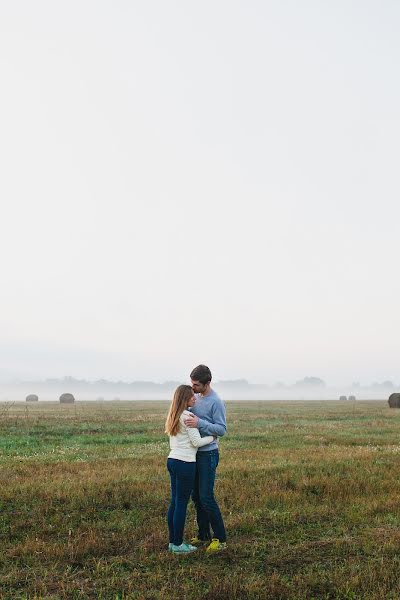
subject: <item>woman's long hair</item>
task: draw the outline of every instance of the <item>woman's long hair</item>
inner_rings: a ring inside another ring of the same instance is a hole
[[[179,419],[183,411],[187,408],[188,402],[193,395],[193,391],[190,385],[180,385],[175,391],[168,413],[165,425],[165,433],[171,436],[175,436],[179,432],[180,426]]]

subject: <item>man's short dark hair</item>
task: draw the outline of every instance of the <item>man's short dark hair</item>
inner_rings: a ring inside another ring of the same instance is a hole
[[[212,379],[212,375],[210,370],[206,365],[200,364],[202,365],[199,365],[193,369],[190,375],[190,379],[193,381],[198,381],[204,385],[210,383]]]

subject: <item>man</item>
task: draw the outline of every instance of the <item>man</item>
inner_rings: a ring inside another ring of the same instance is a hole
[[[217,502],[214,496],[214,487],[216,471],[219,460],[218,437],[215,441],[198,449],[196,457],[196,476],[192,498],[196,506],[198,530],[198,536],[190,541],[194,545],[209,543],[206,551],[210,553],[226,549],[226,534],[223,519]],[[190,374],[192,388],[196,396],[195,406],[191,410],[193,415],[184,419],[187,427],[197,427],[202,436],[210,435],[223,436],[226,432],[226,414],[223,402],[211,387],[212,374],[209,368],[204,365],[198,365]],[[211,528],[215,536],[211,537]]]

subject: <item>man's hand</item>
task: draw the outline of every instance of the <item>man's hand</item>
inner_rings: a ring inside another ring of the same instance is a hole
[[[187,427],[197,428],[198,426],[199,419],[196,415],[192,415],[190,416],[185,416],[184,418],[184,422]]]

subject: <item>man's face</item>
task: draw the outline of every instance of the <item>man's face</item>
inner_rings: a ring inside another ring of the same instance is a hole
[[[203,384],[198,381],[192,380],[191,379],[192,388],[194,393],[197,394],[201,394],[205,392],[207,388],[207,384]]]

